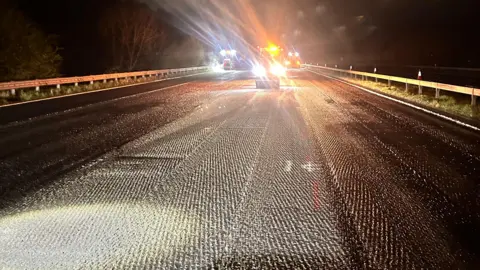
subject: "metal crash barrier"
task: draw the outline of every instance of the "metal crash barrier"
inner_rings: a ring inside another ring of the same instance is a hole
[[[60,90],[62,85],[68,84],[72,84],[76,86],[80,83],[88,83],[93,84],[94,82],[101,81],[105,83],[110,80],[117,81],[120,79],[131,79],[135,80],[139,78],[155,77],[155,79],[159,79],[168,78],[174,76],[179,76],[208,71],[210,67],[206,66],[202,66],[200,67],[195,67],[172,69],[156,70],[132,72],[107,74],[71,77],[67,77],[43,79],[34,80],[16,81],[6,82],[0,83],[0,92],[5,91],[10,91],[10,95],[18,95],[22,89],[31,88],[35,88],[35,91],[40,91],[40,87],[53,86]]]
[[[376,80],[381,79],[386,81],[390,87],[392,81],[397,82],[404,83],[407,90],[409,85],[414,85],[418,86],[418,93],[422,95],[422,87],[427,87],[435,89],[435,98],[440,98],[440,90],[454,92],[469,95],[471,96],[471,105],[474,106],[477,104],[477,97],[480,96],[480,89],[476,88],[461,86],[447,84],[406,78],[379,74],[340,69],[308,64],[302,65],[308,69],[315,70],[320,70],[329,71],[346,75],[364,80],[367,78],[375,78]]]

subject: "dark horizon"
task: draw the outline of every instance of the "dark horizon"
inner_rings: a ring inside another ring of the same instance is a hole
[[[348,65],[368,64],[407,65],[420,65],[480,68],[480,56],[472,39],[478,24],[475,19],[475,13],[479,4],[472,1],[449,2],[445,1],[427,1],[419,3],[413,0],[399,1],[387,0],[365,1],[316,1],[312,0],[298,1],[268,1],[261,2],[245,1],[243,7],[248,6],[254,10],[265,31],[275,38],[289,44],[301,51],[304,61]],[[106,62],[105,56],[106,52],[98,33],[98,21],[104,12],[116,4],[117,0],[95,1],[91,0],[72,2],[56,0],[42,2],[29,0],[20,0],[14,4],[47,34],[56,35],[63,59],[61,71],[62,75],[85,75],[105,72]],[[209,19],[198,15],[206,12],[197,7],[199,2],[185,0],[173,2],[163,0],[140,1],[159,11],[160,19],[170,26],[171,42],[186,34],[195,34],[187,28],[196,26],[197,38],[202,39],[201,35],[215,36],[217,42],[241,43],[240,39],[248,43],[252,43],[252,37],[241,27],[231,28],[237,19],[249,21],[238,4],[230,4],[211,0],[202,2],[202,7],[208,8],[210,3],[234,12],[229,15],[219,14],[224,20],[216,33],[207,33],[210,29],[201,29],[202,20]],[[185,17],[194,18],[195,22],[185,23]],[[275,11],[270,10],[274,3]],[[173,4],[176,12],[172,13]],[[283,15],[285,20],[279,20]],[[97,62],[92,66],[92,60]],[[233,14],[236,18],[229,18]]]

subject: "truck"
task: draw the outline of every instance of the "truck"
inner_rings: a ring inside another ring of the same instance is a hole
[[[300,56],[298,52],[296,51],[292,52],[289,52],[287,57],[284,62],[284,63],[287,68],[300,68],[301,66]]]
[[[275,45],[271,45],[267,47],[256,47],[259,48],[254,61],[253,72],[255,78],[256,89],[280,89],[280,78],[286,76],[286,69],[282,63],[284,63],[285,59],[283,51],[281,47]]]

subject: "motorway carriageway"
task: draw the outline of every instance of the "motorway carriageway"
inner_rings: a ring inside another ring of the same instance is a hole
[[[237,71],[203,75],[112,90],[95,97],[83,96],[75,108],[66,110],[61,98],[50,104],[39,102],[16,108],[15,116],[0,108],[0,269],[83,269],[140,268],[163,269],[208,268],[391,269],[437,269],[478,268],[480,264],[480,135],[473,131],[323,76],[299,70],[289,72],[289,79],[282,80],[281,91],[257,91],[249,73]],[[28,113],[35,112],[40,116],[29,118]]]

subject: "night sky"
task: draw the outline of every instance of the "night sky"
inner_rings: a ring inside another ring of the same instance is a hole
[[[262,43],[261,39],[265,39],[263,32],[267,33],[268,39],[295,46],[304,56],[312,61],[340,61],[343,56],[344,61],[359,62],[379,62],[391,64],[410,64],[472,66],[480,66],[474,35],[480,26],[476,17],[480,1],[418,0],[281,0],[243,1],[203,0],[181,0],[177,1],[161,0],[146,0],[153,6],[173,11],[181,21],[188,21],[193,16],[190,25],[199,25],[199,19],[207,19],[213,25],[228,25],[221,30],[227,37],[232,31],[241,32],[248,43]],[[184,12],[186,6],[204,16],[197,16],[189,12]],[[250,29],[254,29],[256,40],[252,40],[252,34]],[[217,12],[210,14],[213,6]],[[240,27],[237,20],[245,24]],[[252,9],[255,14],[251,15]]]
[[[170,14],[163,18],[179,32],[192,34],[212,47],[225,46],[229,44],[243,48],[261,45],[268,40],[294,47],[301,52],[305,60],[344,64],[370,63],[400,65],[418,64],[447,66],[480,67],[480,55],[477,51],[476,36],[480,25],[476,16],[480,6],[480,1],[456,0],[322,0],[244,0],[143,0],[154,10],[160,10],[160,14]],[[98,20],[104,11],[115,4],[116,0],[98,0],[70,1],[52,0],[46,1],[20,0],[15,3],[23,11],[47,33],[58,35],[64,61],[63,72],[68,74],[77,73],[85,74],[102,72],[104,67],[101,63],[104,49],[98,36]],[[99,62],[92,66],[92,61]]]

